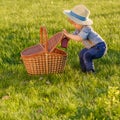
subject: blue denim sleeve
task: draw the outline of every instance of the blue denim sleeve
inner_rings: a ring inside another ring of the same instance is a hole
[[[82,28],[82,29],[79,33],[78,35],[84,40],[88,39],[87,38],[89,33],[90,33],[91,29],[90,27],[86,27]]]

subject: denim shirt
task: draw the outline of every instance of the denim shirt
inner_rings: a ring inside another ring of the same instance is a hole
[[[91,26],[85,26],[79,31],[80,30],[75,30],[73,34],[75,35],[79,35],[82,39],[82,41],[84,45],[86,48],[90,48],[101,42],[105,42],[104,41],[99,34],[94,31]]]

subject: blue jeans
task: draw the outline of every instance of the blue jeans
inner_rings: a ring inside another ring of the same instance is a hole
[[[102,43],[99,43],[89,49],[85,48],[80,51],[79,55],[80,65],[83,72],[87,72],[93,70],[91,71],[95,71],[93,60],[93,59],[97,59],[100,58],[105,54],[106,50],[106,44],[104,42],[100,42]]]

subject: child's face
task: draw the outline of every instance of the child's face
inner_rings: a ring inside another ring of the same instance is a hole
[[[80,30],[83,26],[79,24],[75,23],[75,22],[68,18],[68,20],[76,29]]]

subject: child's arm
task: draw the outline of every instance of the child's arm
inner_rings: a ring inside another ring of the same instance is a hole
[[[82,38],[78,35],[74,35],[69,33],[65,30],[63,30],[63,34],[67,37],[76,41],[82,41]]]

